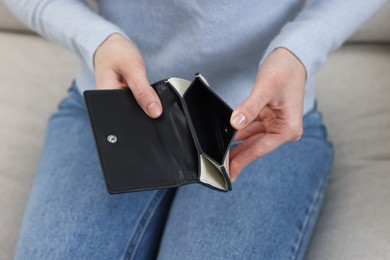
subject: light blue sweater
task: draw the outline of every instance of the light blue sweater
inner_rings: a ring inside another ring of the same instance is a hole
[[[204,0],[190,1],[169,0],[163,1],[146,0],[142,1],[121,0],[109,1],[98,0],[99,14],[95,13],[83,0],[4,0],[17,16],[30,27],[46,37],[68,48],[78,55],[81,61],[76,80],[80,92],[95,88],[93,61],[94,53],[99,46],[111,33],[118,32],[124,34],[138,46],[144,58],[150,83],[173,76],[192,80],[195,72],[200,72],[206,77],[211,86],[233,109],[248,96],[253,86],[258,68],[264,57],[277,47],[287,48],[299,58],[306,68],[308,77],[305,94],[304,114],[313,108],[315,100],[314,91],[314,75],[324,63],[329,52],[335,49],[381,6],[386,0],[311,0],[305,5],[305,0],[254,0],[238,1],[230,0],[208,1]]]

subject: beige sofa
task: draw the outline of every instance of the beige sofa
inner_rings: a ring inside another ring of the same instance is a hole
[[[328,127],[330,137],[333,141],[336,152],[335,163],[324,205],[306,259],[310,260],[317,259],[390,259],[390,8],[389,3],[351,39],[349,43],[331,55],[328,62],[318,75],[318,103]],[[69,52],[29,32],[6,9],[0,0],[0,144],[0,259],[11,259],[12,257],[23,212],[32,183],[40,152],[47,118],[55,109],[60,99],[65,96],[77,65],[75,57]]]

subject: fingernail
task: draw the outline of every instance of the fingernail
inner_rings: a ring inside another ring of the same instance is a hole
[[[159,105],[155,102],[154,102],[150,104],[147,109],[149,115],[153,117],[157,117],[161,115],[162,111],[162,110]]]
[[[241,127],[245,125],[247,121],[245,116],[241,113],[237,114],[233,119],[233,124],[237,127]]]
[[[232,177],[231,180],[232,183],[234,183],[236,179],[236,177]]]

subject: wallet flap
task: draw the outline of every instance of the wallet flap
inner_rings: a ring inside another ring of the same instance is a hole
[[[137,103],[129,88],[110,90],[88,90],[84,92],[85,99],[90,117],[96,143],[108,191],[113,193],[175,186],[198,181],[198,166],[199,154],[194,142],[183,110],[181,98],[177,94],[168,84],[161,81],[152,85],[160,97],[163,108],[163,114],[157,119],[153,119],[147,116]]]

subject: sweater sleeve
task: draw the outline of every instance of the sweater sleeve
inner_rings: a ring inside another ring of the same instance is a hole
[[[260,61],[259,66],[262,64],[267,55],[277,48],[282,47],[287,49],[291,52],[301,61],[305,68],[307,73],[308,78],[317,72],[325,62],[328,54],[337,48],[372,15],[387,1],[385,0],[372,0],[368,1],[364,0],[310,0],[295,19],[285,25],[278,34],[271,42]]]
[[[109,22],[94,12],[86,2],[81,0],[4,0],[15,15],[30,28],[45,37],[71,50],[87,63],[89,68],[94,71],[93,59],[95,51],[108,36],[116,32],[125,35],[119,27]]]

